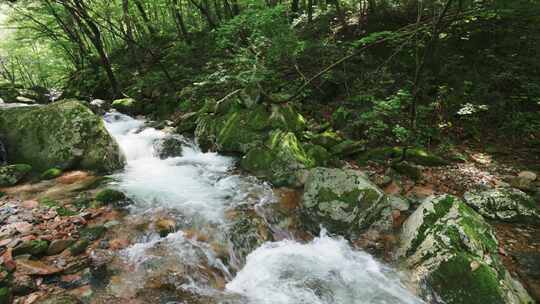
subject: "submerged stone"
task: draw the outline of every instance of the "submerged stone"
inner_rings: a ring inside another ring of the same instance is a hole
[[[322,225],[331,232],[349,235],[376,226],[382,229],[388,229],[392,224],[390,203],[381,190],[358,171],[326,168],[315,168],[310,171],[305,184],[302,206],[302,212],[309,230],[317,233]]]
[[[0,110],[0,128],[11,162],[29,163],[35,170],[42,171],[52,168],[66,169],[75,168],[93,170],[103,172],[110,172],[124,167],[124,158],[117,144],[107,131],[101,118],[95,115],[79,101],[67,100],[40,107],[30,107],[12,108]]]
[[[21,164],[16,164],[14,165],[9,165],[0,167],[0,187],[8,186],[12,186],[16,184],[22,180],[32,169],[31,165]]]
[[[408,266],[413,269],[413,274],[420,284],[426,283],[436,293],[438,298],[448,304],[513,303],[534,303],[521,284],[512,278],[498,257],[498,242],[490,225],[478,214],[458,198],[448,195],[427,198],[414,213],[404,223],[401,238],[401,244],[398,250],[398,256],[403,258]]]
[[[464,198],[465,202],[485,217],[491,219],[512,222],[517,222],[540,223],[540,208],[533,198],[520,190],[512,188],[500,188],[496,189],[470,191],[464,194]]]

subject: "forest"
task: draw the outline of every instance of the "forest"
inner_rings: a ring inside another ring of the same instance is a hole
[[[540,0],[1,0],[0,9],[0,304],[63,303],[316,304],[440,303],[455,304],[498,303],[535,303],[540,300],[540,29]]]

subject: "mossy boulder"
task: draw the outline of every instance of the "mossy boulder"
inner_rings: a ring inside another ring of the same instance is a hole
[[[329,150],[340,144],[344,139],[338,134],[335,132],[331,130],[325,130],[324,132],[315,134],[309,134],[307,137],[310,139],[313,144],[319,145]]]
[[[539,206],[532,197],[520,190],[512,188],[498,188],[500,189],[477,190],[465,193],[464,198],[465,202],[479,213],[485,217],[491,219],[509,222],[517,222],[540,223],[540,210]]]
[[[512,278],[501,262],[498,255],[498,242],[491,226],[477,213],[458,198],[448,195],[427,198],[404,224],[401,236],[401,244],[398,250],[398,256],[404,259],[407,266],[412,268],[413,276],[417,279],[419,284],[427,284],[429,289],[433,290],[442,301],[449,304],[512,303],[534,303],[523,287]]]
[[[19,91],[21,88],[20,86],[14,85],[8,82],[2,81],[0,81],[0,99],[7,103],[13,102],[17,102],[16,98],[19,96]]]
[[[321,146],[312,144],[304,144],[303,147],[306,152],[306,154],[316,162],[316,164],[320,166],[324,166],[328,164],[332,159],[332,155],[328,150]]]
[[[183,152],[183,147],[190,144],[185,140],[183,136],[179,135],[169,135],[165,137],[158,140],[154,143],[154,153],[158,158],[164,159],[174,157],[181,157]]]
[[[361,172],[354,170],[349,170],[325,168],[313,168],[309,173],[304,188],[304,194],[302,204],[302,212],[307,228],[315,233],[319,231],[321,225],[333,233],[348,235],[354,234],[370,228],[375,224],[378,228],[385,229],[391,227],[390,204],[387,198],[381,190],[367,179]]]
[[[101,203],[106,204],[110,204],[119,202],[125,200],[126,198],[125,194],[117,190],[111,189],[104,189],[97,193],[95,197],[95,200]]]
[[[122,113],[132,115],[140,113],[142,110],[142,103],[132,98],[124,98],[122,99],[118,99],[113,101],[111,105],[112,108]]]
[[[252,149],[242,158],[241,163],[242,168],[257,176],[268,179],[272,183],[277,186],[296,185],[298,181],[297,176],[298,171],[309,168],[314,167],[316,163],[315,159],[308,155],[297,138],[294,133],[281,131],[278,130],[271,133],[265,144]]]
[[[276,129],[298,133],[305,129],[305,122],[302,116],[295,111],[291,106],[278,105],[274,105],[269,109],[264,105],[258,104],[248,108],[236,106],[231,107],[226,114],[221,114],[201,112],[197,120],[197,126],[195,130],[195,135],[203,150],[210,149],[214,149],[222,152],[245,153],[255,147],[261,146],[268,137],[269,132]]]
[[[33,169],[41,172],[50,168],[69,169],[74,168],[91,170],[103,172],[110,172],[124,167],[124,158],[117,144],[107,131],[101,118],[93,114],[91,110],[78,101],[72,100],[66,100],[40,107],[28,107],[12,108],[0,110],[0,131],[11,162],[27,163],[32,165]]]
[[[48,180],[56,178],[62,175],[63,171],[62,169],[56,168],[52,168],[47,170],[41,174],[41,179]]]
[[[338,144],[334,146],[330,149],[331,153],[338,156],[349,156],[357,154],[365,150],[365,142],[361,141],[356,141],[347,139]]]
[[[13,256],[16,256],[25,254],[29,254],[35,257],[38,257],[45,254],[46,253],[49,246],[49,245],[48,241],[44,240],[30,240],[32,241],[28,241],[24,242],[13,249]]]
[[[175,124],[176,130],[179,133],[189,133],[194,132],[197,126],[197,122],[198,114],[197,112],[188,112],[190,113],[186,113],[179,117]]]
[[[403,162],[399,162],[392,164],[392,168],[398,173],[403,175],[409,177],[414,180],[420,180],[423,176],[421,167],[406,161],[401,161]]]
[[[14,165],[0,166],[0,187],[11,186],[15,185],[19,182],[32,171],[32,166],[24,164],[16,164]]]
[[[81,254],[86,251],[87,247],[90,245],[90,241],[87,239],[80,239],[68,247],[69,252],[74,256]]]
[[[403,156],[403,148],[399,147],[383,147],[369,150],[359,156],[358,160],[359,162],[372,161],[381,162],[399,159],[406,160],[412,163],[424,166],[440,166],[449,165],[450,162],[436,155],[421,148],[407,148],[405,151],[405,156]]]

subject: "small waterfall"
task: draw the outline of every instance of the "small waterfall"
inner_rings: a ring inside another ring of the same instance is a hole
[[[155,234],[142,239],[122,252],[121,257],[132,266],[130,271],[120,275],[127,289],[144,289],[150,279],[155,281],[156,276],[166,277],[165,281],[181,292],[170,294],[170,290],[157,293],[161,303],[280,304],[388,304],[395,303],[411,304],[423,303],[403,286],[399,274],[376,261],[366,253],[353,250],[345,240],[322,235],[307,244],[291,240],[265,243],[248,255],[246,263],[236,275],[224,258],[220,258],[215,246],[216,242],[227,243],[225,231],[232,224],[227,212],[238,206],[247,204],[261,208],[274,201],[271,187],[253,178],[232,174],[236,159],[213,153],[203,153],[192,141],[184,140],[181,155],[163,159],[157,156],[155,143],[170,135],[153,128],[145,127],[145,122],[119,113],[110,113],[105,116],[106,126],[127,155],[127,166],[123,171],[113,176],[113,185],[126,193],[135,202],[130,211],[132,217],[151,217],[154,213],[166,211],[176,215],[181,224],[180,230],[191,231],[203,231],[208,236],[203,240],[193,239],[187,232],[179,231],[162,238]],[[123,293],[111,287],[109,293]]]

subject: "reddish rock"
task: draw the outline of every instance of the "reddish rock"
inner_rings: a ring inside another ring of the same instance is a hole
[[[386,194],[391,195],[398,195],[400,194],[402,190],[400,186],[394,181],[391,182],[391,183],[386,186],[383,190]]]
[[[28,209],[33,209],[38,207],[39,206],[39,202],[35,200],[26,200],[28,201],[23,201],[21,204],[22,207]]]
[[[87,172],[83,171],[71,171],[73,172],[69,172],[65,173],[56,179],[59,183],[66,184],[72,184],[81,181],[86,180],[91,175]]]
[[[27,233],[31,231],[33,227],[33,225],[27,222],[17,222],[12,224],[15,229],[20,233],[22,234]]]
[[[16,262],[18,271],[20,271],[25,274],[34,275],[49,275],[61,272],[62,269],[49,265],[45,264],[44,262],[31,260],[17,260]]]
[[[408,195],[411,195],[419,199],[423,199],[426,198],[435,194],[433,187],[429,186],[414,186],[408,193]]]
[[[114,239],[109,242],[109,245],[110,249],[115,250],[123,249],[129,246],[130,242],[128,239],[124,239],[120,238],[118,239]]]

